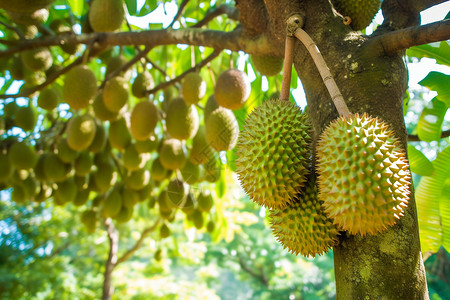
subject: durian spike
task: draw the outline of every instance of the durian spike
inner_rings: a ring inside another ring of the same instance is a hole
[[[284,100],[288,101],[289,99],[290,87],[292,68],[293,58],[293,52],[294,48],[295,38],[291,36],[286,36],[285,49],[285,54],[283,71],[282,84],[280,94],[280,100]]]
[[[351,114],[337,85],[327,66],[325,61],[322,56],[318,48],[314,42],[311,38],[305,31],[298,27],[293,35],[303,43],[310,54],[329,92],[333,102],[340,116],[347,117],[351,115]]]

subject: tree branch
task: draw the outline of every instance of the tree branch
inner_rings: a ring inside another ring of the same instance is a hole
[[[147,235],[154,231],[159,224],[160,220],[159,218],[158,218],[155,223],[151,226],[145,229],[141,234],[140,238],[136,241],[135,245],[122,255],[117,261],[115,265],[117,266],[117,265],[126,261],[140,248],[143,242]]]
[[[103,287],[103,292],[102,299],[105,300],[110,299],[113,293],[112,278],[112,273],[114,269],[117,264],[117,257],[119,238],[117,230],[115,228],[113,221],[108,217],[104,222],[107,231],[107,235],[109,240],[110,248],[107,261],[106,259],[105,267]]]
[[[163,82],[158,85],[154,88],[145,92],[148,95],[156,93],[156,92],[169,86],[182,80],[188,73],[200,70],[202,68],[215,58],[220,54],[222,50],[215,50],[206,58],[201,62],[195,66],[189,69],[173,79],[165,82]]]
[[[182,14],[184,9],[188,3],[190,1],[188,0],[183,0],[178,9],[177,13],[170,24],[167,28],[171,28],[178,19]]]
[[[374,37],[367,42],[363,51],[370,51],[372,54],[380,56],[388,55],[388,56],[396,54],[399,51],[415,46],[450,39],[450,19],[445,20],[420,26],[415,26],[395,31]]]
[[[268,282],[267,277],[266,279],[263,272],[260,268],[260,272],[259,274],[246,265],[242,257],[238,253],[238,258],[240,267],[246,272],[256,279],[260,281],[263,285],[268,286]]]
[[[272,53],[273,51],[270,46],[270,42],[267,36],[263,35],[254,36],[250,37],[242,35],[242,29],[240,27],[230,32],[195,28],[191,28],[174,30],[152,30],[136,32],[94,33],[75,35],[71,34],[37,38],[32,40],[26,40],[16,46],[0,52],[0,57],[2,57],[30,49],[42,47],[57,46],[63,43],[72,44],[88,44],[95,40],[101,47],[115,46],[146,45],[152,47],[160,45],[185,44],[189,45],[209,47],[217,49],[228,49],[234,51],[242,50],[248,53],[263,55]]]
[[[239,10],[234,7],[224,4],[221,5],[213,9],[207,10],[209,11],[205,14],[204,18],[190,28],[200,28],[208,23],[215,18],[220,15],[225,14],[231,19],[235,20],[239,20],[240,14],[239,15]]]
[[[414,135],[408,134],[408,142],[419,141],[423,141],[419,139],[418,135]],[[441,133],[441,135],[440,139],[441,139],[445,138],[450,137],[450,130],[446,130]]]

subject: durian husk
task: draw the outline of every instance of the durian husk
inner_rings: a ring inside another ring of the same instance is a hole
[[[395,223],[402,215],[408,203],[410,191],[410,174],[408,162],[404,151],[387,124],[378,119],[364,113],[363,115],[355,114],[348,117],[341,117],[330,124],[320,136],[317,147],[317,171],[319,175],[318,179],[320,190],[319,197],[324,203],[324,207],[327,214],[341,230],[347,230],[352,234],[375,234],[384,230]]]

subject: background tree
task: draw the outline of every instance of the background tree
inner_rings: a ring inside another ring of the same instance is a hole
[[[247,114],[280,86],[280,76],[263,77],[270,89],[263,91],[263,78],[259,75],[251,82],[244,76],[244,95],[251,86],[250,98],[243,107],[221,100],[218,93],[221,73],[234,67],[252,73],[246,57],[241,51],[252,55],[252,65],[256,66],[259,57],[283,58],[287,19],[294,14],[300,15],[300,24],[318,45],[351,111],[369,113],[388,122],[405,148],[407,137],[403,113],[407,76],[403,56],[406,48],[449,39],[449,20],[421,26],[419,12],[444,1],[386,0],[382,3],[383,22],[370,36],[352,29],[352,24],[334,9],[329,1],[236,1],[235,5],[226,1],[181,2],[170,24],[161,24],[139,27],[132,17],[144,16],[163,5],[158,1],[64,0],[43,1],[30,4],[25,1],[0,1],[2,33],[2,89],[1,142],[2,188],[10,191],[10,200],[20,203],[33,200],[36,210],[52,199],[54,205],[66,205],[69,201],[79,208],[79,216],[89,232],[95,232],[97,224],[105,224],[110,246],[104,272],[103,299],[112,297],[111,275],[116,266],[133,254],[152,232],[159,233],[159,240],[170,235],[173,221],[186,215],[185,227],[206,228],[215,240],[227,237],[230,231],[225,200],[236,156],[233,146]],[[342,233],[334,250],[337,293],[338,298],[386,297],[391,298],[427,298],[428,293],[421,253],[415,200],[412,195],[405,216],[382,234],[364,237]],[[424,212],[422,228],[428,250],[436,252],[441,244],[448,247],[448,179],[446,147],[433,164],[436,172],[424,175],[418,188],[419,212]],[[294,64],[305,91],[315,141],[327,124],[338,116],[323,83],[305,48],[298,42],[295,47]],[[421,84],[437,91],[439,95],[423,111],[417,125],[418,138],[425,141],[440,140],[448,98],[448,75],[431,73]],[[117,228],[128,236],[125,222],[141,222],[139,238],[120,257]],[[448,44],[444,42],[438,46],[416,47],[410,55],[437,57],[440,63],[448,64]],[[269,280],[264,274],[245,264],[237,257],[241,268],[264,284]],[[213,93],[221,105],[233,110],[215,107],[214,101],[205,101]],[[185,101],[171,97],[170,93],[180,93]],[[209,195],[211,191],[215,197],[213,208]],[[199,125],[207,127],[204,137]],[[432,115],[440,122],[429,122]],[[291,86],[296,87],[296,75]]]

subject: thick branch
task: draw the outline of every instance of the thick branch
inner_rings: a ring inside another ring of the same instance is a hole
[[[112,220],[108,217],[105,221],[106,228],[109,241],[110,247],[108,258],[105,263],[105,269],[104,276],[103,289],[102,300],[111,300],[113,292],[114,289],[112,285],[112,273],[117,263],[118,241],[119,237]]]
[[[224,4],[212,9],[208,10],[203,19],[196,24],[191,27],[192,28],[199,28],[207,24],[212,20],[218,16],[224,14],[225,14],[231,19],[235,20],[239,20],[240,15],[238,10],[234,7],[229,6],[229,5]]]
[[[168,30],[154,30],[135,32],[101,33],[95,33],[76,35],[71,34],[46,37],[24,41],[19,45],[0,52],[0,57],[6,56],[33,48],[56,46],[63,43],[70,44],[88,44],[95,40],[102,47],[114,46],[145,45],[152,47],[160,45],[183,44],[208,47],[219,49],[228,49],[234,51],[242,50],[248,53],[262,55],[271,53],[270,42],[266,36],[262,35],[250,38],[248,37],[243,37],[240,27],[231,32],[193,28],[188,29]]]
[[[382,56],[386,55],[390,56],[395,54],[399,51],[415,46],[450,39],[450,19],[445,20],[420,26],[415,26],[403,29],[377,36],[369,40],[365,46],[365,51],[369,51],[375,55]]]
[[[249,274],[256,279],[260,281],[263,285],[268,286],[268,284],[269,284],[267,279],[264,275],[263,271],[261,270],[260,269],[260,273],[258,273],[248,267],[243,259],[240,255],[239,256],[238,254],[239,264],[243,270]]]
[[[158,91],[176,83],[181,81],[187,74],[191,72],[198,71],[206,65],[220,54],[222,50],[216,50],[212,53],[205,59],[201,62],[195,66],[189,69],[173,79],[165,82],[163,82],[158,85],[154,88],[145,92],[149,95],[155,93]]]
[[[421,141],[417,135],[412,135],[408,134],[408,142],[419,141]],[[446,130],[441,133],[441,135],[440,139],[441,139],[445,138],[450,137],[450,130]]]
[[[152,226],[145,229],[141,234],[140,238],[136,241],[135,245],[126,252],[117,260],[116,265],[116,266],[121,263],[127,261],[141,246],[144,240],[147,236],[149,234],[154,231],[159,224],[160,220],[161,219],[157,219],[157,220]]]

